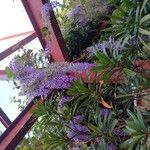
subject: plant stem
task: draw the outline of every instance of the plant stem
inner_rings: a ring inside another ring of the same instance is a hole
[[[117,96],[113,99],[117,99],[129,97],[139,96],[143,96],[150,95],[150,90],[149,88],[146,92],[144,91],[145,92],[140,92],[136,93],[128,94]]]

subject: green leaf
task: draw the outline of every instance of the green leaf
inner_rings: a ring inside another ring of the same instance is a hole
[[[143,118],[139,110],[137,109],[136,108],[137,114],[137,118],[140,122],[140,124],[143,131],[144,129],[144,132],[147,132],[147,129],[144,123],[144,122]]]
[[[126,75],[130,77],[132,77],[136,76],[136,72],[133,71],[127,68],[125,68],[123,69]]]
[[[150,48],[141,37],[138,37],[140,41],[144,46],[146,48],[149,50],[150,50]]]
[[[145,124],[142,116],[139,110],[136,107],[135,112],[135,114],[133,113],[129,110],[127,110],[128,113],[130,117],[129,120],[127,120],[125,132],[129,135],[132,136],[132,137],[123,143],[123,147],[130,148],[132,149],[132,147],[136,146],[136,148],[139,148],[141,144],[144,145],[146,145],[147,137],[148,133],[149,133],[148,129]]]
[[[127,110],[128,113],[136,125],[139,123],[139,122],[134,114],[129,110]]]
[[[98,60],[100,64],[106,64],[104,65],[108,64],[112,64],[111,60],[107,57],[105,53],[100,52],[96,52],[96,54],[95,54],[98,59]]]
[[[85,82],[84,84],[81,80],[79,81],[75,81],[71,87],[70,89],[69,87],[68,93],[69,95],[74,96],[82,94],[88,94],[89,93],[89,89],[86,87]]]
[[[112,133],[114,128],[115,128],[116,124],[117,126],[118,120],[116,119],[114,120],[113,120],[109,129],[110,133]]]
[[[128,126],[126,126],[126,128],[130,134],[137,132],[136,131],[136,130]]]
[[[132,150],[133,146],[140,140],[142,140],[140,139],[144,137],[141,135],[140,136],[136,136],[130,139],[129,139],[122,144],[122,147],[125,148],[130,148]]]
[[[147,20],[150,19],[150,14],[147,15],[146,15],[140,20],[140,24],[141,24]]]
[[[106,69],[106,65],[99,65],[98,63],[98,65],[92,68],[92,71],[96,72],[99,71]]]
[[[140,15],[141,15],[144,9],[146,4],[149,0],[144,0],[140,11]]]
[[[142,34],[150,36],[150,31],[148,30],[144,30],[146,29],[139,28],[139,32]]]
[[[100,132],[99,128],[90,123],[88,124],[88,128],[92,130],[94,133],[99,134],[100,134]]]
[[[41,30],[43,37],[45,37],[49,34],[49,30],[48,27],[44,26],[46,27],[42,27]]]
[[[112,75],[113,71],[113,70],[114,69],[110,68],[102,75],[102,79],[106,82],[108,82]]]
[[[10,77],[10,79],[14,77],[14,73],[12,71],[9,67],[5,67],[5,72],[8,77],[9,79]]]

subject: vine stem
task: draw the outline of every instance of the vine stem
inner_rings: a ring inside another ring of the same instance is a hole
[[[150,89],[149,89],[145,92],[141,92],[128,94],[117,96],[113,99],[118,99],[128,97],[140,96],[138,95],[143,96],[150,95]]]

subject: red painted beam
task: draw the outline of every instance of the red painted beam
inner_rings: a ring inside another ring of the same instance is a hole
[[[8,80],[8,78],[4,70],[0,70],[0,80]]]
[[[25,45],[30,42],[37,37],[36,33],[34,33],[30,35],[24,39],[12,46],[8,48],[0,53],[0,61],[4,59],[13,53],[20,48],[20,47]]]
[[[22,138],[23,139],[24,136],[29,130],[32,126],[33,124],[36,120],[33,116],[31,112],[35,107],[35,104],[32,100],[28,105],[12,123],[5,131],[0,137],[0,150],[14,150],[19,142],[20,142]],[[43,102],[42,98],[37,101]]]
[[[4,70],[0,70],[0,75],[5,75],[5,71]]]
[[[51,52],[52,60],[56,62],[57,61],[64,61],[69,60],[68,53],[67,53],[63,38],[59,27],[53,11],[50,11],[50,17],[48,21],[47,19],[47,25],[50,32],[50,36],[44,37],[42,35],[41,30],[44,26],[41,12],[43,4],[47,1],[39,0],[22,0],[22,2],[30,19],[32,24],[43,47],[45,49],[46,45],[47,46],[51,49]]]
[[[11,123],[11,121],[1,108],[0,109],[0,122],[5,126],[3,127],[8,128]]]

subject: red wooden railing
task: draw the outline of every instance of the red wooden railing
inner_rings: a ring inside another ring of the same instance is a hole
[[[25,135],[29,130],[32,126],[35,121],[35,120],[32,115],[31,112],[31,111],[34,107],[34,103],[32,100],[28,105],[20,114],[12,123],[5,131],[0,137],[0,150],[14,150],[19,142],[22,140]]]
[[[11,123],[11,121],[1,108],[0,109],[0,122],[5,126],[3,127],[8,128]]]
[[[4,59],[10,55],[23,46],[27,44],[37,37],[36,33],[32,33],[32,34],[22,40],[10,47],[0,53],[0,61]]]

